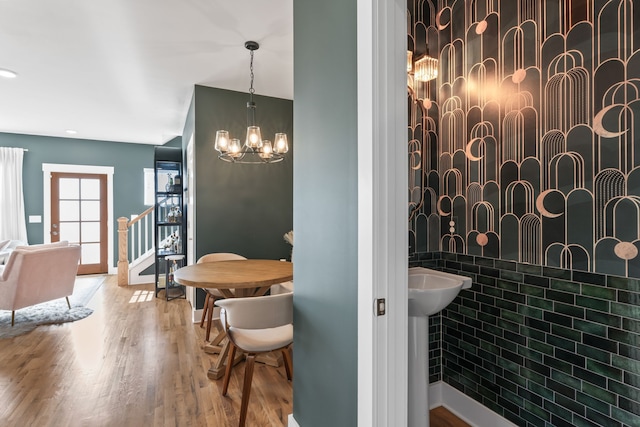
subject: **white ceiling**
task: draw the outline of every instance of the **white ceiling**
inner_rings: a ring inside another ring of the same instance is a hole
[[[194,86],[201,85],[247,92],[249,87],[249,51],[244,48],[244,41],[254,40],[261,44],[254,57],[255,89],[257,94],[293,99],[293,0],[0,0],[0,67],[19,73],[16,79],[0,79],[0,132],[67,137],[152,144],[161,144],[181,134]],[[77,130],[73,137],[66,133],[67,129]]]

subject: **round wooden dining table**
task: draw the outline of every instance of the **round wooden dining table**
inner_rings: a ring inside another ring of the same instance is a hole
[[[242,260],[220,261],[189,265],[174,271],[174,280],[181,285],[201,288],[216,289],[226,298],[264,296],[272,285],[289,281],[293,279],[293,272],[292,263],[284,261],[252,259]],[[207,374],[210,379],[218,379],[224,374],[226,358],[229,346],[228,339],[222,346],[218,358]]]

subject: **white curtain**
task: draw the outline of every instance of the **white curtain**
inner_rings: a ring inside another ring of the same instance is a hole
[[[0,240],[12,239],[27,242],[27,236],[25,216],[22,178],[23,174],[23,163],[24,151],[22,148],[0,147]]]

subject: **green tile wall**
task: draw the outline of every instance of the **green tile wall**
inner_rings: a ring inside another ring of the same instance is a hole
[[[605,275],[571,271],[481,257],[441,252],[415,254],[410,261],[410,266],[420,265],[472,277],[473,289],[462,291],[455,301],[438,315],[430,318],[430,382],[442,380],[519,426],[640,426],[640,280]]]

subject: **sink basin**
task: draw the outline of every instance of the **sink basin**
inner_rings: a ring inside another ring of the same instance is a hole
[[[471,288],[472,283],[472,279],[467,277],[452,274],[422,267],[409,268],[408,281],[409,316],[429,316],[435,314],[440,311],[453,301],[461,289],[466,289]]]

